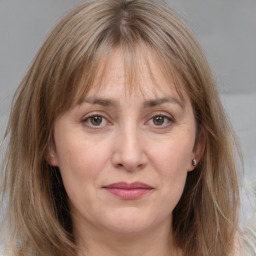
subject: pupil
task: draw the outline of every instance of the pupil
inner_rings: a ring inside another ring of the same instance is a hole
[[[164,122],[164,117],[160,116],[156,116],[158,117],[154,117],[153,121],[155,125],[162,125]]]
[[[98,116],[95,116],[91,118],[91,121],[93,125],[100,125],[102,121],[102,117]]]

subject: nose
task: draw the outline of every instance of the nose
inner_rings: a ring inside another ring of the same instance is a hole
[[[116,168],[124,170],[130,172],[132,172],[143,169],[146,165],[147,161],[144,145],[142,137],[139,132],[136,128],[132,128],[130,129],[124,129],[124,130],[119,132],[119,133],[116,137],[114,144],[114,150],[112,160],[113,164]]]

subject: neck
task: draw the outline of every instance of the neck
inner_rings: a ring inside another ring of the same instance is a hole
[[[179,250],[173,246],[171,230],[165,226],[161,227],[161,224],[152,231],[147,230],[143,232],[123,234],[113,232],[106,230],[98,230],[94,226],[93,229],[89,228],[87,224],[86,229],[81,228],[75,232],[76,239],[79,250],[79,256],[121,256],[153,256],[157,255],[162,256],[179,256],[181,255]]]

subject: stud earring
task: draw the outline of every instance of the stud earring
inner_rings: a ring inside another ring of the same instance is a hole
[[[195,166],[197,165],[197,162],[195,158],[192,160],[192,165]]]

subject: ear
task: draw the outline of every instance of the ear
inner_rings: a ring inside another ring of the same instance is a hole
[[[49,146],[47,150],[46,157],[45,157],[48,164],[54,167],[57,167],[58,165],[58,163],[56,153],[52,146]]]
[[[193,171],[195,169],[202,157],[205,149],[205,132],[203,128],[201,127],[199,131],[199,133],[196,138],[195,144],[191,155],[191,159],[190,164],[189,171]],[[194,158],[196,161],[193,165]]]

